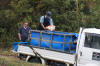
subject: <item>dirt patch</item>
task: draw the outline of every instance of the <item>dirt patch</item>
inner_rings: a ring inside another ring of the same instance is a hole
[[[15,56],[11,56],[5,55],[0,54],[0,58],[10,58],[12,59],[21,60]]]
[[[16,58],[17,54],[15,53],[13,53],[11,49],[0,49],[0,55],[9,56],[15,56]]]

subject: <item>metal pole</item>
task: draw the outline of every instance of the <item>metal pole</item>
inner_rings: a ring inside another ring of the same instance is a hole
[[[66,36],[64,34],[64,38],[63,47],[63,51],[64,53],[65,41]]]
[[[51,33],[51,38],[50,49],[52,48],[53,38],[53,33]]]
[[[42,31],[40,31],[40,36],[39,47],[41,46],[42,36]]]

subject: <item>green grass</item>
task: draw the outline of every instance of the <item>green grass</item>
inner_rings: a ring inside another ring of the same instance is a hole
[[[0,50],[0,66],[44,66],[42,64],[32,63],[26,62],[22,60],[20,60],[18,59],[16,54],[11,52],[12,51],[6,50]]]
[[[0,59],[0,66],[43,66],[41,64],[33,63],[26,62],[21,60],[19,60],[13,57],[9,57],[1,56]]]

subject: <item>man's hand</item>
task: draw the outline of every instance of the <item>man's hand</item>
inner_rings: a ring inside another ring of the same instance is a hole
[[[51,31],[55,30],[55,26],[53,25],[49,25],[51,26],[47,26],[46,29]]]
[[[20,42],[21,40],[21,36],[19,32],[18,35]]]
[[[46,29],[43,24],[42,22],[41,24],[42,28],[45,30]]]
[[[49,26],[45,27],[45,30],[49,30],[48,27]]]

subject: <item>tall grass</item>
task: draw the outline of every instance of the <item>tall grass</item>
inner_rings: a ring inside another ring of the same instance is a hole
[[[31,63],[19,60],[15,58],[9,57],[0,57],[0,66],[43,66],[41,64]]]

